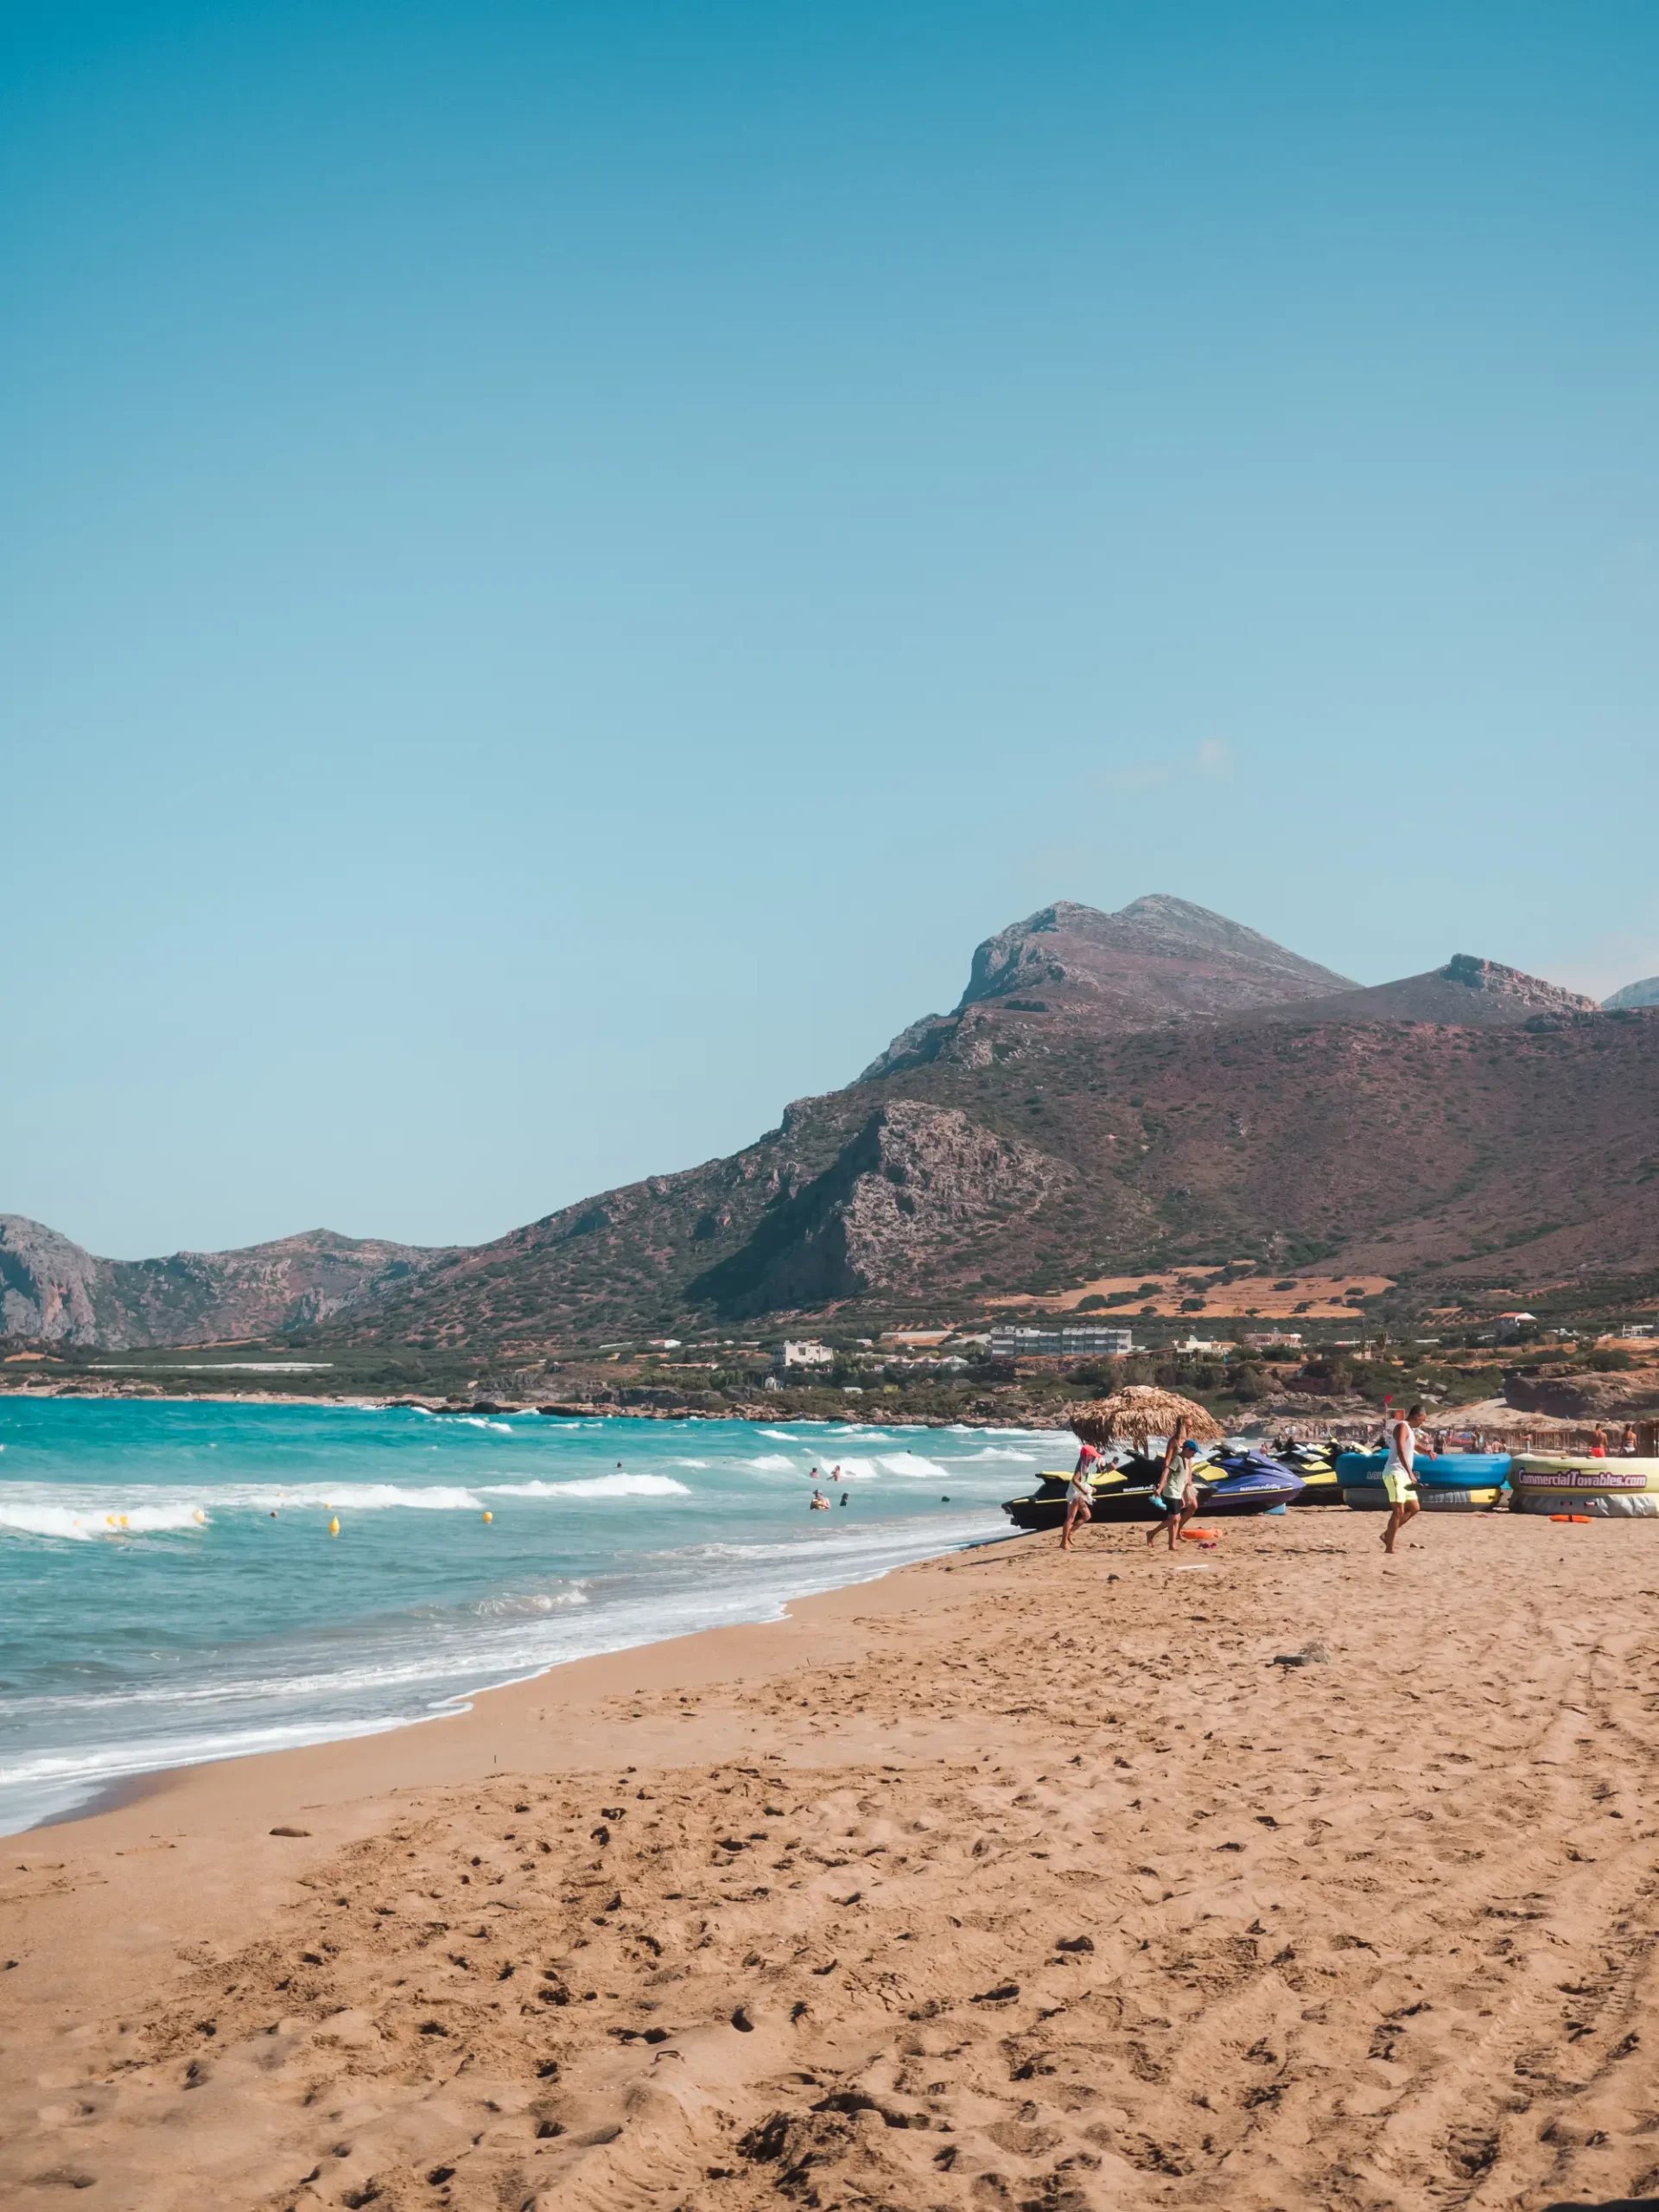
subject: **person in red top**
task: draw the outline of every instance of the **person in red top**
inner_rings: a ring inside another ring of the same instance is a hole
[[[1069,1484],[1061,1549],[1070,1552],[1073,1548],[1073,1535],[1077,1524],[1092,1519],[1092,1479],[1101,1463],[1103,1454],[1090,1443],[1085,1440],[1082,1445],[1076,1466]]]

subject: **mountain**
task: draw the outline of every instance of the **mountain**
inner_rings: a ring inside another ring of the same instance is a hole
[[[1207,1262],[1416,1277],[1422,1298],[1458,1300],[1479,1285],[1527,1287],[1659,1267],[1659,1016],[1554,1014],[1492,1028],[1359,1020],[1261,1022],[1247,1016],[1109,1036],[1040,1041],[1004,1033],[983,1058],[946,1058],[791,1106],[779,1127],[731,1158],[612,1192],[436,1265],[417,1281],[341,1318],[354,1339],[533,1347],[863,1300],[893,1311]]]
[[[1567,1281],[1659,1279],[1659,1012],[1611,1011],[1510,968],[1463,954],[1427,975],[1367,990],[1187,901],[1157,897],[1109,914],[1058,903],[985,940],[957,1009],[912,1026],[853,1084],[789,1106],[778,1127],[730,1156],[586,1198],[483,1246],[431,1252],[315,1236],[238,1252],[132,1264],[95,1260],[32,1224],[7,1223],[0,1255],[8,1329],[130,1344],[251,1335],[308,1325],[311,1341],[527,1352],[794,1312],[972,1310],[988,1297],[1207,1262],[1405,1278],[1420,1306],[1489,1286],[1521,1294]]]
[[[353,1240],[321,1230],[235,1251],[209,1254],[181,1252],[166,1258],[130,1262],[97,1257],[60,1234],[21,1216],[0,1216],[0,1334],[73,1344],[127,1349],[263,1337],[322,1320],[418,1274],[441,1255],[379,1240]]]
[[[981,943],[974,954],[969,982],[952,1014],[928,1014],[900,1033],[860,1079],[868,1081],[928,1064],[942,1056],[971,1054],[985,1021],[974,1009],[994,1007],[1010,1014],[1042,1016],[1050,1031],[1065,1025],[1097,1035],[1133,1031],[1170,1018],[1220,1014],[1357,988],[1344,978],[1236,923],[1175,897],[1154,893],[1110,914],[1065,900],[1050,906]]]
[[[861,1300],[893,1306],[1057,1287],[1096,1275],[1227,1261],[1443,1275],[1453,1297],[1479,1280],[1541,1281],[1573,1270],[1659,1264],[1659,1020],[1599,1014],[1590,1001],[1497,963],[1460,954],[1431,975],[1367,991],[1185,901],[1158,898],[1109,915],[1065,904],[1045,909],[981,945],[957,1011],[912,1026],[850,1087],[790,1106],[778,1128],[730,1158],[586,1200],[480,1249],[455,1254],[342,1323],[349,1332],[437,1345],[494,1341],[524,1346]]]
[[[1659,1006],[1659,976],[1654,976],[1630,984],[1616,992],[1602,1003],[1605,1010],[1613,1011]]]

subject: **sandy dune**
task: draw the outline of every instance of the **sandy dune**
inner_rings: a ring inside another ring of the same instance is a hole
[[[733,2212],[773,2207],[1082,2212],[1084,2208],[1529,2207],[1659,2190],[1655,1777],[1659,1528],[1440,1518],[1388,1566],[1370,1519],[1329,1510],[1228,1528],[1217,1554],[1172,1562],[1131,1529],[1093,1531],[1070,1562],[1042,1537],[814,1602],[780,1628],[728,1632],[572,1669],[487,1700],[464,1721],[200,1773],[123,1810],[18,1840],[6,1852],[0,2201],[117,2208],[579,2208]]]

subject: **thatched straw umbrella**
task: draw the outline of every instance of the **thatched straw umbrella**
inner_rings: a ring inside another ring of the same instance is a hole
[[[1128,1385],[1103,1398],[1076,1407],[1068,1413],[1069,1425],[1081,1440],[1101,1447],[1125,1440],[1143,1454],[1152,1437],[1171,1438],[1179,1427],[1184,1433],[1199,1443],[1220,1441],[1227,1433],[1203,1406],[1182,1395],[1152,1386]]]

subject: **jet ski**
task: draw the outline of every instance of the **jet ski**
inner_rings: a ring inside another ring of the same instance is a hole
[[[1205,1472],[1200,1474],[1201,1504],[1203,1512],[1261,1512],[1303,1502],[1306,1480],[1283,1462],[1254,1449],[1212,1451],[1204,1466],[1219,1471],[1206,1494]]]
[[[1262,1513],[1298,1501],[1304,1486],[1300,1477],[1256,1452],[1213,1455],[1192,1469],[1203,1514],[1233,1517]],[[1091,1486],[1091,1521],[1096,1523],[1160,1521],[1166,1515],[1157,1499],[1162,1477],[1162,1459],[1136,1454],[1096,1478]],[[1004,1502],[1003,1510],[1020,1529],[1059,1529],[1064,1524],[1069,1475],[1045,1475],[1039,1490],[1029,1497]]]
[[[1276,1449],[1270,1456],[1300,1478],[1304,1485],[1303,1494],[1294,1502],[1303,1506],[1343,1503],[1342,1484],[1335,1469],[1335,1446],[1331,1443],[1311,1445],[1295,1442]]]
[[[1039,1486],[1029,1497],[1004,1503],[1003,1510],[1021,1529],[1062,1529],[1065,1522],[1067,1497],[1072,1478],[1069,1472],[1046,1471],[1039,1475]],[[1128,1479],[1122,1467],[1102,1465],[1090,1475],[1091,1518],[1097,1522],[1112,1516],[1103,1509],[1123,1491]]]

